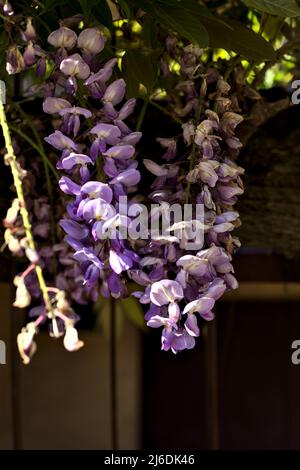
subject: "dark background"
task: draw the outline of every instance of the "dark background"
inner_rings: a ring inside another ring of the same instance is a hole
[[[291,343],[300,337],[299,301],[297,297],[297,283],[300,277],[300,263],[273,254],[253,253],[246,250],[235,258],[236,273],[241,283],[240,289],[229,295],[218,304],[216,320],[202,328],[202,335],[195,349],[176,355],[160,351],[160,336],[157,330],[144,335],[126,321],[117,340],[117,435],[119,448],[170,449],[300,449],[300,439],[298,428],[300,409],[298,402],[300,391],[300,367],[291,363]],[[86,342],[85,348],[77,353],[66,353],[60,341],[51,340],[43,331],[38,337],[38,352],[30,366],[21,366],[15,345],[15,337],[24,319],[23,315],[10,307],[14,291],[7,282],[1,282],[1,338],[7,342],[7,365],[0,368],[0,447],[6,449],[12,448],[35,449],[73,449],[112,448],[110,360],[109,339],[98,324],[91,328],[82,328],[81,335]]]
[[[188,450],[207,449],[300,449],[298,426],[300,415],[300,366],[291,364],[292,342],[300,338],[300,280],[299,241],[300,134],[298,130],[300,109],[298,105],[279,114],[252,136],[240,157],[239,163],[246,168],[245,182],[246,188],[245,196],[239,207],[243,223],[241,237],[244,248],[233,258],[240,288],[218,301],[215,321],[202,326],[201,335],[194,350],[175,355],[160,351],[160,332],[155,330],[143,333],[125,319],[116,340],[116,403],[112,408],[112,362],[110,335],[94,317],[90,306],[83,310],[80,335],[85,340],[85,347],[77,353],[66,353],[60,340],[51,339],[44,330],[37,336],[38,352],[29,366],[22,366],[16,347],[16,336],[25,322],[25,313],[11,307],[14,295],[13,277],[20,269],[5,252],[0,255],[0,338],[7,344],[7,364],[0,367],[0,449],[109,449],[114,447],[112,438],[116,433],[118,449]],[[8,168],[1,166],[0,196],[1,216],[5,214],[11,195],[7,195]]]

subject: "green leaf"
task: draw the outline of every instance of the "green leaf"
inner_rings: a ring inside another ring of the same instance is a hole
[[[95,5],[92,9],[92,13],[98,21],[112,31],[113,25],[112,20],[113,22],[111,11],[106,0],[95,0]],[[90,0],[88,3],[90,4]]]
[[[122,9],[125,13],[128,20],[130,20],[134,17],[132,9],[125,0],[118,0],[118,3]]]
[[[45,0],[43,3],[43,7],[41,13],[43,14],[54,9],[55,8],[59,6],[65,5],[68,1],[69,0]]]
[[[79,0],[80,5],[86,21],[89,22],[90,16],[94,16],[97,21],[108,28],[108,29],[112,30],[112,16],[111,11],[106,0]]]
[[[148,54],[138,49],[131,50],[127,50],[122,59],[122,71],[125,76],[127,85],[126,94],[127,98],[138,96],[139,89],[139,85],[142,84],[147,88],[148,96],[152,90],[157,77],[157,62],[154,61],[152,55],[148,53]]]
[[[297,1],[293,0],[242,0],[248,7],[253,8],[266,13],[283,17],[293,17],[300,16],[300,9]]]
[[[152,2],[145,0],[138,1],[140,7],[146,12],[150,14],[159,22],[167,28],[178,33],[193,43],[195,43],[202,47],[208,46],[209,40],[207,31],[201,20],[200,16],[196,16],[190,11],[180,5],[181,2],[174,1],[171,5],[169,1],[165,2],[160,2],[158,1]]]
[[[157,3],[167,5],[172,8],[175,6],[175,7],[179,7],[186,10],[193,12],[193,14],[196,14],[200,16],[210,17],[213,18],[214,16],[208,8],[202,4],[202,5],[197,2],[198,1],[192,0],[157,0],[156,4]]]
[[[209,39],[208,34],[206,29],[201,22],[199,17],[193,15],[190,11],[177,7],[168,8],[168,6],[162,4],[158,4],[156,8],[158,12],[158,17],[164,25],[177,32],[190,41],[197,44],[202,47],[206,47],[209,43]]]
[[[228,51],[233,51],[239,54],[249,60],[253,60],[259,63],[260,62],[271,60],[271,61],[276,60],[276,55],[272,45],[261,36],[244,26],[242,23],[223,17],[222,19],[226,23],[227,27],[220,23],[217,24],[208,18],[203,18],[203,22],[208,30],[210,39],[210,46],[216,48],[222,48]]]

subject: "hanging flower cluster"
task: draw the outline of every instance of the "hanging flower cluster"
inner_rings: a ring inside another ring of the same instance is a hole
[[[2,8],[4,16],[9,18],[9,22],[5,22],[5,27],[9,34],[12,30],[15,36],[17,36],[16,41],[8,49],[7,54],[6,67],[7,73],[11,75],[19,73],[35,64],[37,76],[44,76],[46,71],[46,66],[47,54],[37,43],[37,34],[30,16],[26,18],[25,30],[23,24],[23,19],[22,15],[15,15],[13,8],[8,2],[4,2]]]
[[[40,184],[40,176],[44,169],[39,156],[34,153],[28,156],[22,155],[21,149],[24,144],[21,138],[19,146],[15,138],[13,143],[22,182],[26,206],[30,214],[30,221],[33,235],[35,239],[38,258],[47,279],[51,277],[54,287],[67,292],[70,299],[79,304],[86,304],[90,299],[89,294],[82,284],[82,273],[78,263],[74,260],[72,250],[63,241],[62,231],[57,228],[55,219],[50,214],[54,213],[56,218],[63,217],[65,211],[66,199],[62,193],[57,201],[50,203],[45,186]],[[23,223],[19,210],[19,200],[14,198],[3,222],[5,230],[4,235],[5,244],[13,256],[20,258],[30,254]],[[31,301],[39,297],[40,293],[38,282],[33,270],[31,268],[23,277],[27,291],[28,302],[24,305],[19,301],[21,307],[29,305]],[[38,122],[39,128],[43,129],[42,123]],[[23,168],[29,168],[26,172]]]
[[[19,351],[24,363],[28,364],[36,349],[34,337],[42,323],[49,323],[49,331],[52,336],[57,337],[64,335],[64,345],[69,351],[79,349],[83,344],[78,338],[77,332],[74,326],[78,319],[71,307],[64,291],[47,286],[43,273],[44,264],[39,255],[33,235],[32,227],[25,197],[23,181],[26,174],[17,159],[13,146],[3,104],[5,103],[5,85],[1,80],[0,85],[0,121],[4,137],[6,150],[5,163],[10,166],[17,197],[8,211],[4,223],[6,228],[5,238],[11,250],[18,254],[24,252],[30,263],[27,269],[21,274],[16,276],[14,280],[16,291],[15,307],[24,308],[31,304],[31,295],[28,285],[28,277],[34,276],[33,285],[37,286],[37,292],[33,294],[39,299],[40,305],[30,310],[30,316],[37,318],[26,325],[18,336],[17,340]]]
[[[62,27],[50,34],[48,40],[57,50],[55,57],[57,67],[52,76],[56,85],[52,87],[54,95],[46,98],[42,107],[46,113],[61,116],[61,126],[45,139],[55,149],[63,151],[56,168],[65,172],[59,183],[61,190],[74,198],[67,206],[67,217],[59,223],[67,235],[64,240],[75,250],[74,258],[80,263],[84,277],[83,283],[95,301],[99,294],[99,284],[101,295],[119,297],[128,294],[123,273],[139,263],[139,258],[132,249],[129,241],[120,237],[120,230],[131,222],[128,217],[120,213],[119,198],[133,192],[140,179],[134,146],[141,138],[141,132],[133,132],[124,122],[133,112],[136,100],[132,99],[122,104],[125,93],[125,83],[123,79],[114,80],[109,84],[117,59],[112,59],[104,64],[97,63],[96,55],[104,48],[104,38],[97,29],[90,28],[82,31],[78,36],[70,28]],[[63,88],[63,98],[55,94],[59,88]],[[95,108],[91,108],[89,98],[96,100]],[[69,56],[67,50],[71,52]]]
[[[7,70],[9,74],[18,73],[26,67],[34,66],[37,74],[44,76],[47,62],[52,65],[52,72],[43,85],[43,112],[50,115],[54,131],[44,139],[57,156],[56,167],[62,174],[58,183],[62,193],[55,207],[55,220],[60,219],[59,228],[55,228],[55,244],[47,243],[51,230],[50,212],[54,210],[47,196],[41,194],[37,184],[35,201],[26,198],[31,210],[32,232],[41,242],[37,250],[32,250],[19,212],[20,198],[14,200],[5,220],[5,239],[11,251],[17,255],[25,253],[32,263],[27,270],[16,278],[17,298],[15,305],[22,307],[30,305],[31,297],[38,297],[40,290],[34,270],[37,263],[54,281],[55,287],[46,289],[50,300],[30,310],[30,315],[38,318],[23,329],[18,338],[18,344],[24,362],[28,362],[36,347],[34,338],[38,325],[50,318],[50,334],[57,336],[64,335],[64,345],[69,350],[77,350],[83,345],[74,326],[78,319],[66,297],[80,303],[88,299],[95,301],[100,296],[119,298],[129,295],[128,284],[134,282],[141,288],[132,294],[148,309],[145,316],[148,327],[162,328],[162,349],[175,352],[193,348],[200,333],[201,320],[213,320],[215,303],[226,291],[238,287],[233,272],[232,255],[241,243],[231,232],[240,225],[239,214],[233,209],[238,197],[243,193],[242,169],[232,161],[242,147],[235,131],[242,120],[236,97],[217,69],[205,67],[201,62],[202,50],[195,46],[185,46],[172,36],[166,39],[166,51],[161,60],[161,78],[169,78],[172,85],[161,107],[182,122],[180,136],[156,139],[164,151],[160,159],[153,159],[144,148],[143,171],[147,171],[151,186],[142,183],[135,144],[143,145],[142,133],[131,130],[136,99],[125,100],[126,85],[124,79],[118,77],[117,59],[101,60],[106,40],[101,29],[87,28],[77,33],[63,24],[49,35],[50,52],[43,51],[36,42],[36,32],[28,18],[21,51],[16,45],[8,51]],[[148,221],[156,221],[158,225],[171,222],[169,233],[161,234],[146,228],[146,236],[138,238],[123,235],[136,221],[129,215],[128,206],[134,209],[131,213],[139,216],[143,210],[140,201],[148,207]],[[180,206],[184,215],[185,205],[191,205],[192,209],[189,218],[178,221],[170,216],[174,205]],[[19,171],[25,185],[33,170],[26,175],[20,165]],[[170,70],[170,62],[179,64],[175,73]],[[123,212],[122,198],[126,198],[127,212]],[[201,220],[197,211],[197,205],[202,208]],[[197,235],[199,230],[203,234],[200,244]],[[58,269],[53,270],[53,258],[58,264]]]
[[[235,127],[244,119],[233,110],[236,103],[230,99],[230,87],[214,69],[205,70],[200,61],[202,50],[191,45],[182,49],[175,38],[168,38],[167,49],[170,56],[180,64],[180,75],[175,78],[176,84],[175,89],[168,94],[170,110],[185,120],[182,126],[182,135],[175,138],[157,139],[164,149],[163,159],[167,162],[161,165],[147,158],[143,163],[155,178],[151,187],[150,200],[160,203],[164,210],[160,212],[163,220],[166,209],[176,202],[183,207],[185,203],[200,204],[205,208],[201,228],[204,232],[203,244],[198,251],[188,249],[187,237],[166,236],[162,238],[153,239],[138,251],[142,258],[140,270],[130,270],[129,275],[139,284],[145,286],[145,291],[135,293],[142,304],[148,304],[149,308],[146,314],[147,325],[154,328],[162,327],[162,349],[176,351],[194,348],[196,338],[200,333],[198,319],[210,320],[214,318],[213,308],[216,302],[227,290],[237,288],[237,281],[233,275],[232,254],[240,244],[238,239],[232,235],[232,231],[239,225],[239,215],[233,208],[238,196],[243,193],[243,185],[240,177],[243,173],[243,169],[235,164],[231,158],[242,146],[235,134]],[[164,75],[169,74],[168,63],[164,63],[162,68]],[[180,227],[185,228],[196,220],[185,220]]]

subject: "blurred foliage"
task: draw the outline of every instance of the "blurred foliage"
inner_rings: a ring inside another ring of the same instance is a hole
[[[204,1],[192,0],[74,0],[70,1],[66,0],[12,0],[14,11],[24,18],[24,25],[26,17],[32,16],[42,47],[47,47],[47,39],[49,32],[57,28],[59,21],[63,20],[64,24],[68,26],[68,20],[76,15],[83,27],[101,24],[106,28],[106,34],[111,37],[111,55],[115,54],[119,55],[123,73],[129,84],[128,96],[136,95],[139,90],[146,95],[150,95],[158,76],[158,70],[165,37],[171,32],[187,43],[192,42],[203,48],[209,47],[217,50],[217,56],[230,59],[238,55],[249,68],[249,81],[254,80],[258,74],[257,82],[269,86],[275,83],[285,83],[294,75],[298,76],[298,57],[300,50],[300,0],[245,0],[241,1],[208,0]],[[3,71],[8,46],[17,42],[13,26],[9,27],[8,19],[0,35],[0,61]]]
[[[13,7],[17,15],[22,18],[25,26],[26,17],[32,17],[39,36],[39,41],[42,47],[47,48],[47,39],[49,32],[57,28],[60,21],[67,25],[76,16],[82,27],[92,26],[102,24],[111,40],[110,56],[117,54],[120,58],[119,64],[129,84],[127,96],[136,96],[139,91],[146,96],[150,95],[157,82],[160,59],[164,51],[165,38],[171,32],[187,43],[192,42],[203,48],[214,48],[213,59],[233,60],[235,56],[239,56],[244,67],[249,68],[249,82],[256,80],[256,84],[269,87],[275,84],[288,84],[294,76],[299,79],[300,27],[300,0],[206,0],[202,1],[194,0],[75,0],[71,2],[67,0],[12,0]],[[6,51],[11,44],[18,44],[19,34],[7,18],[0,17],[1,28],[0,37],[0,54],[1,74],[4,75]]]

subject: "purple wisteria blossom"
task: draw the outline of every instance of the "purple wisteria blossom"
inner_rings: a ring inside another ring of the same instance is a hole
[[[182,125],[182,136],[157,139],[164,151],[162,158],[168,162],[159,163],[149,158],[143,159],[144,166],[154,177],[149,196],[150,200],[160,203],[160,208],[155,210],[156,220],[162,220],[173,202],[182,206],[185,203],[202,204],[204,211],[204,218],[199,227],[204,230],[203,246],[196,251],[187,249],[187,242],[184,237],[180,239],[171,234],[152,238],[150,243],[137,246],[137,252],[141,254],[140,269],[129,270],[129,276],[145,290],[132,293],[143,304],[149,305],[145,317],[148,326],[155,328],[162,328],[162,349],[176,352],[195,347],[195,338],[200,335],[201,321],[213,321],[215,302],[228,290],[237,288],[237,282],[233,274],[232,254],[239,245],[239,240],[231,234],[239,222],[239,215],[233,208],[239,195],[243,193],[241,177],[243,170],[233,162],[232,157],[239,151],[241,144],[235,133],[235,129],[242,120],[241,116],[234,111],[234,106],[230,99],[230,87],[215,70],[205,73],[199,60],[203,51],[193,46],[183,47],[173,38],[167,44],[168,53],[182,66],[180,74],[172,77],[178,82],[167,98],[172,106],[170,110],[174,112],[173,103],[176,103],[175,113],[186,120]],[[167,62],[162,69],[163,76],[171,74]],[[183,227],[194,221],[184,221],[176,224]]]
[[[74,259],[79,263],[82,274],[82,283],[87,292],[97,290],[103,295],[116,297],[125,296],[127,291],[125,274],[130,269],[138,267],[140,258],[130,245],[129,241],[120,236],[120,230],[127,227],[130,222],[129,218],[119,213],[119,196],[128,194],[141,179],[135,159],[135,145],[141,137],[141,132],[132,132],[124,121],[134,110],[135,100],[124,101],[126,86],[123,79],[114,80],[109,83],[117,61],[113,58],[105,64],[99,63],[97,70],[95,57],[103,50],[105,41],[100,31],[90,28],[82,31],[77,39],[68,28],[61,28],[48,37],[52,45],[64,51],[59,53],[62,60],[56,60],[57,67],[53,74],[53,81],[59,77],[65,88],[68,99],[53,95],[46,98],[43,105],[44,112],[61,117],[61,126],[44,140],[62,153],[57,162],[57,168],[65,172],[59,183],[61,190],[72,198],[67,207],[67,217],[59,223],[66,234],[65,240],[74,251]],[[89,109],[89,96],[98,99],[100,110],[96,113]],[[79,81],[85,97],[85,103],[76,95]],[[79,52],[73,51],[76,40]],[[72,55],[67,55],[67,49],[72,49]]]

